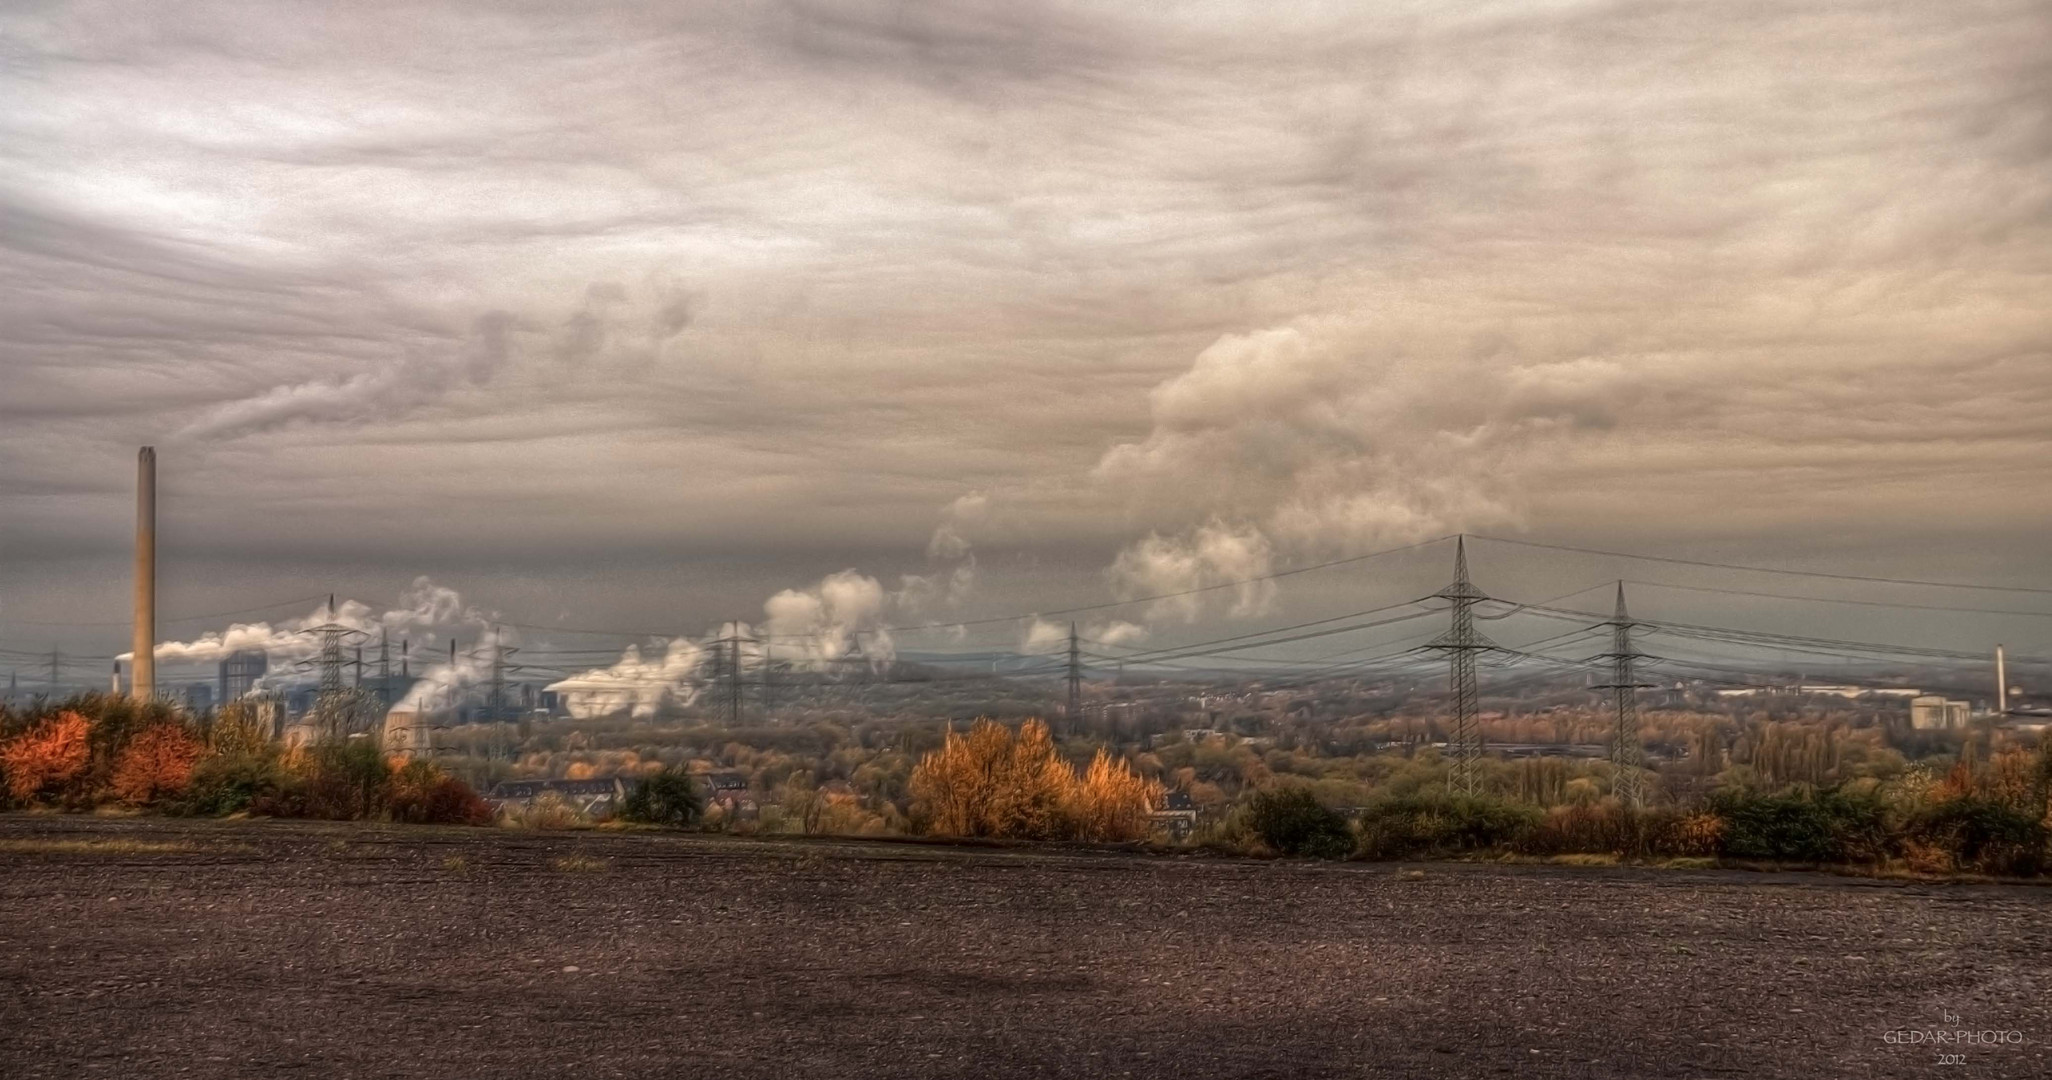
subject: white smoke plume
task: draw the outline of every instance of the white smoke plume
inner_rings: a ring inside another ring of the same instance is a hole
[[[1325,319],[1223,337],[1199,354],[1188,370],[1158,384],[1149,395],[1153,427],[1144,439],[1116,445],[1102,456],[1092,475],[1146,519],[1190,523],[1153,533],[1121,550],[1107,574],[1120,598],[1184,591],[1270,573],[1280,564],[1518,522],[1519,477],[1561,457],[1568,448],[1600,446],[1628,413],[1689,415],[1706,373],[1683,359],[1632,366],[1574,350],[1603,344],[1538,334],[1465,340],[1430,322],[1370,326]],[[1199,593],[1151,604],[1147,618],[1193,621],[1209,608],[1215,594]],[[1220,591],[1235,616],[1267,611],[1275,590],[1266,582]]]
[[[1107,623],[1090,625],[1084,632],[1086,636],[1101,644],[1115,646],[1136,645],[1145,641],[1151,636],[1150,630],[1144,626],[1124,620],[1114,620]]]
[[[307,659],[319,653],[320,640],[308,629],[330,623],[349,628],[374,641],[381,633],[391,638],[414,632],[424,644],[436,640],[435,629],[460,625],[483,626],[489,617],[464,604],[458,592],[419,576],[400,596],[399,605],[381,612],[355,599],[324,603],[306,616],[275,623],[264,621],[231,624],[226,630],[206,632],[189,641],[158,642],[152,654],[159,663],[215,663],[238,651],[256,650],[265,652],[273,665]],[[118,657],[125,662],[133,660],[130,652]]]
[[[1445,378],[1445,363],[1411,364],[1400,345],[1322,324],[1225,336],[1198,355],[1189,370],[1156,386],[1150,396],[1153,427],[1144,440],[1116,445],[1102,457],[1093,474],[1156,516],[1228,520],[1306,551],[1352,550],[1373,543],[1410,541],[1461,527],[1512,519],[1504,477],[1509,448],[1523,435],[1541,435],[1559,417],[1597,419],[1588,402],[1607,390],[1594,371],[1577,371],[1574,378],[1554,379],[1545,371],[1473,364],[1473,378]]]
[[[773,658],[823,670],[855,656],[866,658],[875,667],[895,658],[895,644],[883,618],[887,607],[887,595],[878,580],[850,569],[827,575],[813,587],[780,591],[765,603],[766,627]]]
[[[886,591],[877,579],[850,569],[829,574],[810,587],[780,591],[764,603],[765,623],[760,627],[728,622],[695,640],[681,637],[668,642],[662,660],[646,658],[640,645],[628,645],[614,665],[586,670],[545,688],[563,694],[566,709],[581,719],[627,711],[636,717],[648,717],[666,705],[687,705],[696,700],[713,668],[731,665],[744,675],[761,671],[764,664],[830,674],[844,672],[851,661],[862,661],[874,670],[895,660],[895,643],[883,620],[899,596]]]
[[[490,381],[507,362],[512,319],[495,311],[477,319],[471,339],[457,351],[444,356],[396,356],[378,368],[338,379],[316,380],[275,387],[253,397],[221,403],[183,428],[177,435],[189,438],[222,438],[256,432],[296,422],[358,422],[402,413],[439,399],[463,384],[481,385]]]
[[[1276,590],[1273,580],[1257,580],[1274,571],[1274,553],[1268,538],[1251,524],[1228,524],[1215,518],[1178,538],[1152,533],[1121,551],[1107,573],[1115,596],[1124,601],[1157,595],[1144,611],[1150,620],[1176,619],[1193,624],[1205,610],[1212,595],[1227,596],[1229,614],[1237,617],[1263,614],[1272,607]]]
[[[942,518],[929,539],[925,556],[936,568],[924,575],[907,574],[902,576],[901,585],[892,598],[893,603],[909,615],[920,615],[941,608],[958,608],[972,593],[976,584],[978,569],[972,545],[964,532],[985,515],[990,501],[985,493],[978,491],[959,496],[942,512]]]
[[[393,704],[389,712],[396,714],[422,714],[452,708],[459,703],[464,691],[487,681],[490,677],[493,655],[499,647],[511,647],[517,642],[517,634],[509,628],[486,626],[481,629],[476,647],[432,666],[411,684],[401,699]]]
[[[585,719],[625,712],[638,719],[651,717],[665,705],[684,706],[695,700],[699,692],[701,670],[709,657],[705,646],[685,638],[670,639],[661,658],[645,658],[639,645],[627,645],[620,661],[610,667],[589,670],[550,685],[546,689],[561,694],[564,707],[574,718]]]

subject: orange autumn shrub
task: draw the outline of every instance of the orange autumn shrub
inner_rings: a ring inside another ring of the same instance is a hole
[[[909,786],[920,816],[929,831],[949,836],[1054,839],[1064,834],[1064,809],[1075,775],[1056,750],[1045,724],[1029,720],[1016,733],[995,722],[980,720],[965,734],[949,733],[941,749],[928,754],[914,767]]]
[[[1071,794],[1070,813],[1076,836],[1081,839],[1100,841],[1128,841],[1145,838],[1150,830],[1149,814],[1161,800],[1164,791],[1159,783],[1139,776],[1124,759],[1113,759],[1107,751],[1100,749]]]
[[[1045,724],[1035,720],[1022,724],[1016,733],[997,723],[981,719],[966,734],[949,733],[941,749],[928,754],[915,766],[909,783],[917,819],[926,831],[949,836],[1030,839],[1128,840],[1146,835],[1146,818],[1160,794],[1160,785],[1135,775],[1128,764],[1101,751],[1083,777],[1061,757]]]
[[[85,774],[90,758],[90,723],[81,713],[66,710],[0,746],[0,771],[4,771],[8,793],[14,800],[25,801],[47,794],[64,794]]]
[[[157,723],[147,728],[130,739],[117,758],[110,784],[111,791],[119,799],[132,805],[143,805],[164,797],[183,793],[191,782],[194,768],[205,748],[184,726],[173,723]]]

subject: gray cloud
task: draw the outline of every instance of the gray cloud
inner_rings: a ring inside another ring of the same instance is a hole
[[[315,15],[238,4],[17,6],[0,15],[0,325],[0,544],[15,558],[119,547],[133,445],[159,441],[187,541],[288,559],[315,546],[395,568],[451,543],[494,543],[537,565],[613,550],[784,551],[811,581],[857,550],[904,553],[865,574],[921,573],[937,522],[975,550],[978,586],[1000,587],[1003,552],[1075,566],[1080,589],[1215,574],[1204,554],[1220,536],[1257,537],[1275,566],[1463,527],[1680,546],[1744,539],[1759,558],[1814,551],[1817,531],[1890,539],[1915,563],[1935,512],[1975,525],[1974,567],[2003,577],[2042,574],[2052,399],[2052,317],[2043,301],[2052,229],[2052,13],[2024,0],[1963,5],[1507,3],[1381,14],[1353,4],[1094,7],[1035,3],[710,5],[674,11],[631,5],[384,3]],[[989,493],[974,521],[943,510],[970,491]]]

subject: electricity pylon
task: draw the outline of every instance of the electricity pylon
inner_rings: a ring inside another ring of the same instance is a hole
[[[1081,685],[1081,670],[1079,640],[1076,624],[1072,621],[1068,642],[1066,683],[1067,687],[1067,725],[1072,733],[1080,731],[1081,713],[1080,689]]]
[[[1593,658],[1611,660],[1612,666],[1611,681],[1591,688],[1612,691],[1616,724],[1613,732],[1610,758],[1614,768],[1613,793],[1627,806],[1641,806],[1644,798],[1641,742],[1636,704],[1636,691],[1651,684],[1637,682],[1635,661],[1648,655],[1633,651],[1632,628],[1636,625],[1628,614],[1623,584],[1621,580],[1617,586],[1615,613],[1608,625],[1612,628],[1612,651]]]
[[[1473,605],[1489,598],[1470,582],[1463,537],[1458,538],[1454,582],[1433,595],[1451,602],[1451,628],[1425,647],[1446,652],[1449,658],[1452,713],[1450,792],[1464,796],[1479,793],[1479,766],[1484,746],[1477,715],[1479,699],[1476,672],[1476,654],[1497,647],[1474,629]]]
[[[741,639],[737,622],[735,632],[729,640],[730,677],[728,686],[729,722],[730,727],[738,727],[742,701],[742,682]]]
[[[357,695],[344,685],[343,669],[347,664],[344,653],[344,643],[366,636],[362,631],[335,621],[337,610],[335,596],[331,594],[325,611],[328,621],[301,631],[319,636],[317,659],[310,664],[301,663],[301,671],[310,666],[317,670],[319,679],[314,714],[323,737],[336,738],[350,734],[364,720]],[[361,660],[358,656],[359,683]]]

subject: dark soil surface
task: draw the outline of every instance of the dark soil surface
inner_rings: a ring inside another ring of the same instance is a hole
[[[2052,887],[1887,883],[1807,874],[1473,865],[1317,865],[1159,856],[585,832],[556,834],[278,823],[0,816],[0,1077],[549,1077],[1476,1076],[2052,1077]],[[1898,1028],[2017,1032],[2023,1043],[1937,1047],[1889,1041]]]

